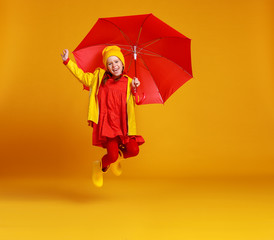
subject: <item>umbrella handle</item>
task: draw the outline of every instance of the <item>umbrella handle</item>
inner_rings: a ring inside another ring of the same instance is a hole
[[[140,98],[138,92],[135,96],[135,101],[137,105],[141,105],[143,103],[146,98],[145,94],[144,93],[141,99]],[[137,97],[137,102],[136,100]]]

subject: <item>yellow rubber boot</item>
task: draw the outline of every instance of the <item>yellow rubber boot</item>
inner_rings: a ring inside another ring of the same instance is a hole
[[[97,187],[102,187],[103,185],[103,173],[101,165],[101,161],[95,161],[93,162],[92,175],[92,180],[93,184]]]
[[[122,168],[121,161],[123,158],[122,150],[121,152],[119,149],[119,157],[116,162],[112,163],[111,165],[111,169],[114,175],[119,176],[122,174]]]

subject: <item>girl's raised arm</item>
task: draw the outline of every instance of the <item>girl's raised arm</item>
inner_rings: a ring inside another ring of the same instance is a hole
[[[84,85],[90,88],[94,81],[94,77],[93,73],[89,73],[89,72],[86,73],[75,64],[74,62],[69,59],[69,53],[68,49],[64,49],[62,54],[61,55],[63,62],[67,67],[80,82]]]

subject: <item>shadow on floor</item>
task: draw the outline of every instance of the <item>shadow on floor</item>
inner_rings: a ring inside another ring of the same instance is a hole
[[[70,179],[69,181],[61,180],[60,179],[56,180],[48,179],[50,180],[32,179],[0,179],[0,199],[12,201],[12,200],[21,201],[27,200],[60,201],[66,201],[84,203],[88,203],[92,202],[101,201],[108,198],[104,193],[103,189],[98,189],[93,186],[91,182],[82,180],[74,181]]]

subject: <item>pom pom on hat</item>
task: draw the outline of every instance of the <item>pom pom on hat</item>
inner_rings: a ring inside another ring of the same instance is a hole
[[[120,48],[117,46],[107,46],[102,52],[103,59],[103,63],[107,69],[107,59],[112,56],[115,56],[119,58],[125,67],[125,60]]]

